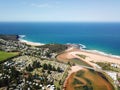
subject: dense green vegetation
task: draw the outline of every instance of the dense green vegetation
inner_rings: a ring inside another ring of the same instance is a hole
[[[9,85],[15,82],[16,83],[20,82],[19,81],[18,79],[21,74],[20,72],[15,69],[15,67],[3,67],[1,64],[0,66],[0,73],[3,73],[0,79],[0,87],[8,86]],[[8,75],[9,77],[10,78],[7,77]],[[8,70],[9,68],[9,72]],[[3,79],[3,77],[4,77],[4,78]]]
[[[71,63],[78,64],[79,65],[91,67],[90,65],[83,61],[77,58],[73,58],[75,59],[71,59],[70,62]]]
[[[68,48],[67,47],[66,45],[58,44],[45,44],[47,45],[39,46],[37,47],[44,48],[49,48],[49,51],[55,53],[55,52],[58,53],[63,51]]]
[[[101,67],[102,67],[103,70],[108,70],[118,72],[120,72],[120,68],[114,67],[112,67],[110,63],[100,62],[96,62],[96,64],[97,64]]]
[[[0,62],[4,61],[5,60],[13,57],[17,55],[19,54],[14,52],[15,53],[12,52],[8,52],[0,51]]]
[[[17,35],[4,35],[0,34],[0,39],[9,40],[18,41],[19,36]]]
[[[26,66],[26,70],[28,71],[32,71],[36,68],[40,68],[41,67],[41,63],[37,61],[34,61],[32,65],[29,64],[27,68]]]
[[[30,72],[37,68],[40,68],[41,67],[43,72],[45,71],[43,70],[48,70],[48,74],[50,74],[50,71],[55,71],[62,72],[61,68],[59,67],[55,68],[55,66],[50,65],[52,64],[48,64],[44,63],[42,66],[40,62],[36,61],[34,61],[32,65],[29,64],[26,68],[26,70]]]
[[[118,87],[118,90],[120,90],[120,87]]]

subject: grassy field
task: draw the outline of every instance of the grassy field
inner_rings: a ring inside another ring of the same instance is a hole
[[[78,56],[84,59],[88,56],[86,56],[81,54],[77,54]]]
[[[5,60],[15,56],[19,54],[18,52],[8,52],[0,51],[0,62],[4,61]]]
[[[90,65],[83,61],[77,58],[73,58],[75,59],[71,59],[70,62],[80,65],[84,66],[91,67]]]
[[[72,74],[68,80],[67,85],[65,90],[115,90],[111,83],[109,82],[96,72],[97,71],[86,69],[82,69],[84,70],[81,70],[77,72]]]

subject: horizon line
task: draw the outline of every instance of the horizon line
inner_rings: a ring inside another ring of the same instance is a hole
[[[0,21],[0,23],[120,23],[120,21]]]

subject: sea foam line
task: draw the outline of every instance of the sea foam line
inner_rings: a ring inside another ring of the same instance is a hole
[[[79,50],[80,49],[84,51],[86,51],[92,53],[98,54],[111,57],[115,58],[119,58],[120,60],[120,56],[116,55],[110,54],[97,50],[88,50],[86,46],[83,44],[71,44],[74,48],[74,46],[79,46]],[[70,45],[70,43],[68,44]]]
[[[116,55],[110,54],[97,50],[85,50],[84,48],[85,51],[95,53],[100,54],[106,56],[112,57],[115,58],[119,58],[120,60],[120,56]]]
[[[23,43],[25,43],[29,45],[36,46],[40,46],[45,44],[42,43],[29,41],[24,39],[25,36],[26,38],[26,35],[19,35],[19,41]]]
[[[27,36],[25,35],[18,35],[20,40],[21,39]]]

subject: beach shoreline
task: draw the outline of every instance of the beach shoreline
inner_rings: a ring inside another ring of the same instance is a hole
[[[95,50],[87,50],[81,49],[82,52],[93,53],[91,54],[101,55],[107,57],[118,59],[120,59],[120,56],[116,55],[109,54]]]
[[[57,56],[57,59],[61,61],[64,61],[65,59],[65,62],[70,60],[72,58],[76,58],[77,57],[78,58],[77,54],[80,55],[84,55],[87,57],[83,60],[86,62],[96,62],[111,63],[120,64],[120,58],[118,57],[113,57],[108,55],[104,55],[99,53],[87,51],[83,49],[80,49],[72,47],[70,48],[63,53]]]
[[[77,50],[81,50],[79,51],[86,52],[96,54],[109,57],[113,58],[120,59],[120,55],[108,54],[108,53],[97,50],[93,49],[89,50],[90,49],[86,49],[86,46],[82,44],[78,44],[76,45],[80,45],[80,47],[77,47],[73,44],[71,44],[69,48],[69,49],[66,50],[73,50],[71,49]],[[82,45],[83,46],[81,46],[81,45]]]
[[[19,41],[28,45],[35,46],[41,46],[45,44],[42,43],[35,42],[29,41],[24,39],[25,36],[26,38],[26,35],[17,35],[20,37],[18,39]]]
[[[45,44],[41,43],[40,43],[28,41],[23,39],[19,39],[19,41],[28,45],[35,46],[41,46]]]

